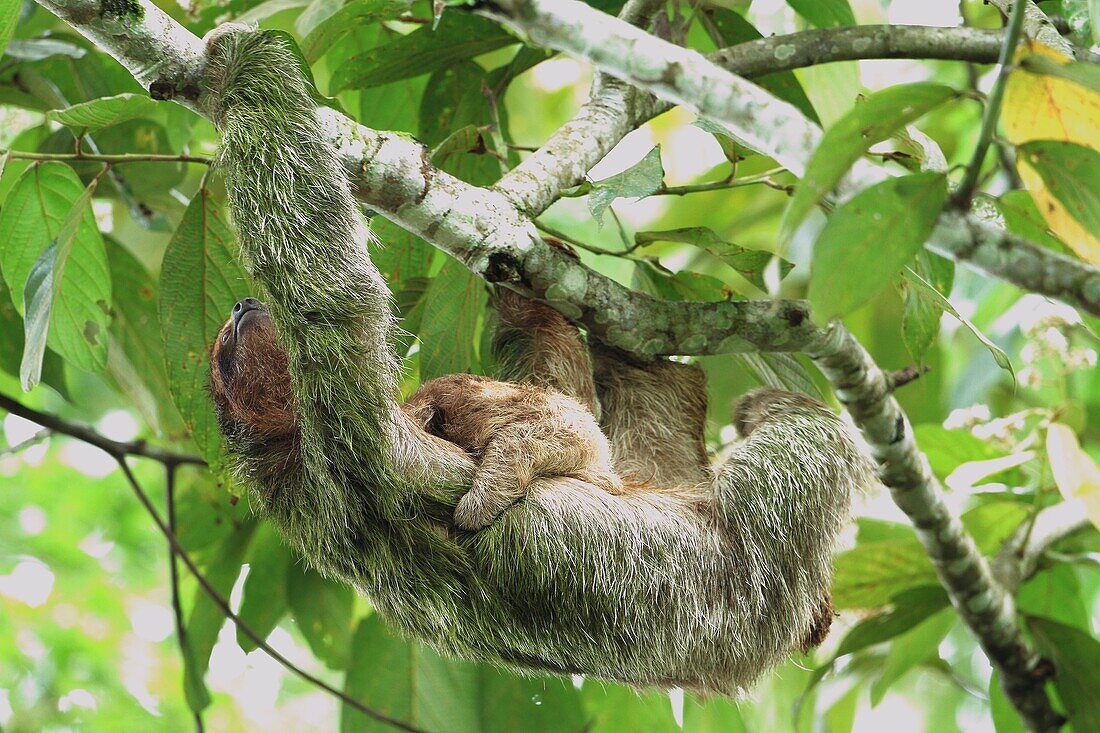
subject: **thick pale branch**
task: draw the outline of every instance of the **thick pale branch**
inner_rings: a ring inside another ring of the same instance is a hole
[[[988,563],[957,517],[953,516],[944,504],[942,488],[931,472],[926,458],[916,445],[910,423],[889,390],[889,381],[856,339],[841,327],[836,327],[807,348],[807,353],[832,383],[837,394],[863,432],[879,464],[881,481],[889,487],[895,502],[910,519],[957,611],[968,625],[996,668],[1000,669],[1004,691],[1033,731],[1056,731],[1062,723],[1046,696],[1038,659],[1025,643],[1018,627],[1012,599],[994,579]]]

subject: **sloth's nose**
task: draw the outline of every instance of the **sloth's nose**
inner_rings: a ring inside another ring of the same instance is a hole
[[[260,302],[254,297],[249,297],[237,302],[233,307],[231,314],[232,319],[235,325],[247,312],[261,308]]]

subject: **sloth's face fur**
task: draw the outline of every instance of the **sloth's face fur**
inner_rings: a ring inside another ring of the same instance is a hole
[[[286,351],[278,344],[273,322],[266,308],[252,297],[236,303],[230,317],[222,327],[214,341],[211,352],[210,389],[221,428],[229,436],[247,434],[253,437],[280,437],[296,432],[296,418]]]

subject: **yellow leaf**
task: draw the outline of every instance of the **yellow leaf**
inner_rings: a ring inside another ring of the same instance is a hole
[[[1080,448],[1077,437],[1069,427],[1059,423],[1053,423],[1048,427],[1047,440],[1047,452],[1056,486],[1066,501],[1080,501],[1084,506],[1084,510],[1094,526],[1100,527],[1100,468],[1092,458]]]
[[[1063,78],[1032,73],[1016,67],[1008,76],[1003,104],[1002,119],[1006,138],[1015,145],[1034,140],[1054,140],[1070,142],[1100,150],[1100,93]],[[1100,264],[1100,233],[1088,232],[1046,188],[1037,172],[1020,157],[1017,164],[1021,178],[1051,229],[1072,249],[1085,260]],[[1071,59],[1036,41],[1027,41],[1017,54],[1016,62],[1031,54],[1042,55],[1066,64]]]

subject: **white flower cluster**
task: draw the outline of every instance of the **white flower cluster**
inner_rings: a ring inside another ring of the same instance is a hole
[[[1043,306],[1033,310],[1030,318],[1020,318],[1020,329],[1028,340],[1020,350],[1020,357],[1025,365],[1018,373],[1019,382],[1026,388],[1037,389],[1043,385],[1043,371],[1040,364],[1056,365],[1057,372],[1063,376],[1076,371],[1094,368],[1097,364],[1097,351],[1090,348],[1073,346],[1067,334],[1081,323],[1079,316],[1071,307],[1046,301]]]

